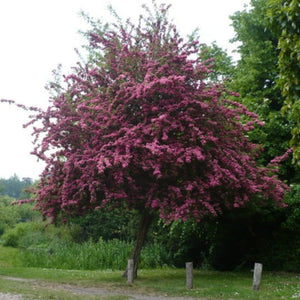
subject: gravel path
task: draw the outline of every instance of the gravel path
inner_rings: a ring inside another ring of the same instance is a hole
[[[122,295],[130,297],[131,299],[142,300],[191,300],[195,300],[195,298],[177,297],[172,297],[153,295],[144,295],[133,293],[132,293],[125,291],[118,291],[114,290],[114,291],[110,290],[95,288],[78,287],[63,285],[63,289],[71,292],[76,294],[87,295],[101,295],[105,296],[112,295],[110,296],[117,295]]]
[[[195,300],[195,298],[179,297],[172,297],[153,295],[149,294],[145,295],[138,294],[130,291],[124,290],[111,290],[106,288],[102,288],[80,287],[67,284],[57,284],[40,281],[31,279],[15,278],[16,277],[1,276],[1,278],[8,280],[28,282],[36,288],[40,287],[49,289],[58,290],[62,290],[70,292],[74,294],[81,295],[109,296],[118,296],[122,295],[130,297],[130,299],[141,300]],[[22,295],[16,295],[5,293],[0,293],[0,300],[23,300]],[[205,300],[204,297],[200,299]]]
[[[0,300],[22,300],[22,296],[21,295],[17,295],[5,293],[0,293]]]

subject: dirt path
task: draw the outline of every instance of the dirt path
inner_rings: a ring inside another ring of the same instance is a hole
[[[15,277],[1,276],[2,279],[17,281],[27,282],[31,284],[35,289],[39,287],[41,288],[45,288],[53,290],[58,290],[67,291],[71,293],[79,295],[110,296],[119,296],[123,295],[129,297],[130,299],[143,300],[195,300],[195,298],[177,297],[169,297],[165,296],[148,294],[149,295],[143,295],[136,293],[132,291],[120,290],[115,289],[113,290],[105,288],[87,287],[81,287],[68,284],[60,284],[30,279],[17,278]],[[0,300],[22,300],[22,295],[16,295],[0,293]]]
[[[5,293],[1,293],[0,291],[0,300],[22,300],[22,296],[20,295],[11,294]]]

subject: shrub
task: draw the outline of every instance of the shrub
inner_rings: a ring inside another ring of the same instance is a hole
[[[155,268],[159,268],[163,266],[170,265],[172,265],[171,257],[164,246],[162,244],[156,243],[151,243],[145,246],[141,253],[140,263],[140,267],[144,269],[151,268],[151,269]]]
[[[4,246],[19,247],[26,247],[31,244],[33,243],[37,243],[38,242],[34,239],[43,239],[43,237],[40,233],[44,230],[44,226],[42,223],[34,222],[28,222],[24,223],[19,223],[14,226],[14,227],[9,229],[5,231],[1,238],[1,241]]]

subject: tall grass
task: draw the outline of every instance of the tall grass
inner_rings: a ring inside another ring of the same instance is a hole
[[[116,270],[121,270],[126,268],[127,262],[133,248],[133,242],[120,241],[116,239],[108,241],[101,239],[96,243],[90,240],[81,244],[73,243],[75,242],[57,242],[50,244],[47,248],[43,245],[42,247],[33,246],[23,250],[20,258],[23,266],[28,267],[37,267],[48,268],[82,270],[103,270],[107,269]],[[144,247],[141,256],[140,267],[144,269],[151,268],[158,268],[168,264],[168,256],[160,245],[156,244]]]
[[[52,243],[47,247],[39,247],[33,246],[23,250],[21,256],[21,260],[26,267],[40,267],[47,268],[89,270],[102,269],[113,269],[111,270],[124,269],[126,266],[126,262],[130,254],[132,247],[132,243],[117,240],[105,241],[101,239],[96,243],[92,242],[91,240],[80,244],[62,241]]]
[[[131,242],[121,241],[116,239],[108,241],[100,239],[96,244],[92,240],[79,244],[72,242],[56,242],[51,244],[46,248],[33,246],[23,250],[20,257],[23,266],[28,267],[52,268],[59,269],[88,270],[104,270],[108,269],[115,270],[121,270],[126,268],[127,261],[133,248],[133,243]],[[149,245],[142,251],[141,258],[140,267],[144,269],[151,268],[158,268],[168,264],[167,255],[160,245]]]
[[[20,223],[6,232],[1,237],[1,241],[2,245],[21,249],[19,257],[21,262],[24,267],[33,267],[63,269],[84,270],[103,270],[107,269],[116,270],[120,270],[125,269],[129,257],[134,246],[134,243],[130,241],[124,241],[116,239],[104,241],[101,237],[97,242],[90,240],[81,243],[75,242],[78,235],[78,228],[46,226],[41,223],[29,222],[31,223]],[[141,254],[140,267],[145,269],[150,268],[158,268],[166,265],[170,265],[170,257],[162,245],[156,243],[147,245],[143,250]]]

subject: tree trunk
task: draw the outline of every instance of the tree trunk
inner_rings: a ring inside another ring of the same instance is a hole
[[[130,257],[130,259],[133,259],[134,263],[134,278],[138,277],[137,276],[138,261],[140,256],[140,254],[146,240],[147,234],[153,217],[147,209],[144,209],[141,216],[140,224],[135,243],[134,248]],[[127,277],[127,266],[126,269],[123,274],[123,277]]]

